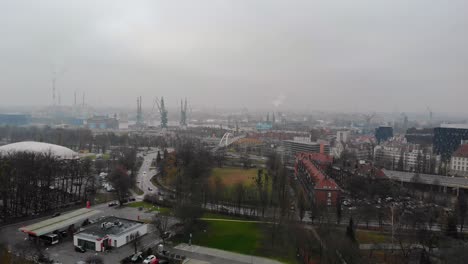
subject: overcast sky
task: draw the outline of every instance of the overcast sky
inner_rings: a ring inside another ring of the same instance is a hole
[[[111,0],[39,1],[1,0],[0,5],[0,105],[52,105],[52,71],[57,71],[57,89],[61,92],[62,104],[73,104],[73,92],[86,93],[87,102],[95,106],[134,106],[138,95],[144,96],[143,103],[149,105],[155,96],[164,96],[172,107],[184,96],[195,106],[266,108],[284,108],[334,111],[425,111],[427,105],[437,112],[468,112],[468,0],[352,0],[334,1],[330,0],[278,1],[273,0],[121,1]]]

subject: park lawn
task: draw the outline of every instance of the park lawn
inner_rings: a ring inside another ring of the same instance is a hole
[[[255,255],[255,252],[258,247],[263,235],[260,230],[257,223],[233,222],[217,221],[208,221],[202,221],[206,224],[204,228],[193,234],[192,243],[197,245],[229,251],[250,255]]]
[[[235,217],[232,217],[209,213],[205,213],[203,216],[205,218],[222,219],[239,220],[239,222],[234,221],[212,220],[205,220],[198,222],[200,223],[193,233],[192,239],[192,243],[196,245],[219,249],[249,255],[253,255],[277,260],[284,263],[293,264],[298,263],[295,258],[295,251],[291,250],[290,254],[285,254],[266,250],[269,244],[269,240],[267,232],[267,228],[268,224],[261,223],[243,222]],[[177,241],[187,243],[188,237]]]
[[[141,207],[148,211],[152,211],[150,212],[156,211],[162,214],[169,214],[170,212],[170,208],[162,207],[143,201],[139,201],[135,202],[129,203],[125,206],[137,208]]]
[[[391,236],[388,234],[383,233],[375,231],[360,230],[356,230],[356,238],[359,243],[364,244],[384,243],[388,243],[391,242]]]
[[[214,182],[216,178],[220,178],[224,186],[228,187],[232,187],[239,183],[241,183],[247,186],[252,186],[256,177],[257,173],[257,169],[250,169],[236,168],[228,167],[226,168],[213,168],[210,177],[210,181],[212,186],[214,186]]]

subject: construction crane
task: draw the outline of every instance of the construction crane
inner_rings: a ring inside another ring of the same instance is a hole
[[[154,112],[156,105],[159,111],[160,115],[161,128],[166,129],[167,129],[168,117],[168,112],[166,108],[165,107],[164,99],[162,96],[160,100],[156,96],[153,105],[153,107],[151,112],[154,113]]]

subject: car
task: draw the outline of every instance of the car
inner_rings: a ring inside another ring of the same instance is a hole
[[[135,263],[136,262],[141,262],[139,261],[143,260],[142,252],[138,252],[133,255],[132,256],[130,260]]]
[[[112,207],[118,205],[118,202],[116,201],[111,201],[113,202],[109,202],[108,205],[110,207]]]
[[[130,197],[129,196],[128,201],[136,201],[136,198],[134,197]]]
[[[147,174],[145,170],[143,173],[143,175],[146,175]]]
[[[157,264],[158,262],[158,260],[155,255],[150,255],[142,262],[145,264]]]
[[[56,217],[61,215],[61,213],[59,212],[55,212],[57,213],[54,213],[52,217]]]
[[[148,191],[152,191],[154,190],[150,187],[148,187]]]
[[[86,252],[86,249],[81,246],[75,246],[75,251],[78,252],[82,253]]]

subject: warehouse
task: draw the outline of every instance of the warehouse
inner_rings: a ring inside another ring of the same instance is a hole
[[[104,251],[112,247],[117,248],[122,246],[146,234],[147,234],[147,224],[143,223],[143,222],[120,218],[112,216],[104,218],[99,221],[88,226],[83,230],[74,235],[74,245],[82,247],[89,250],[100,251]]]

